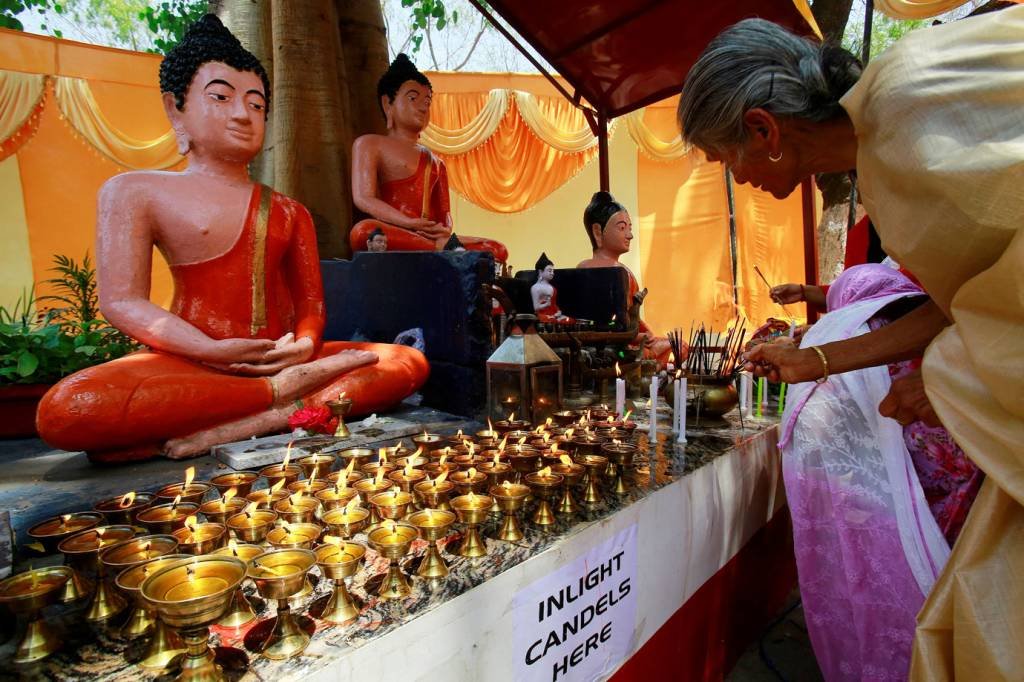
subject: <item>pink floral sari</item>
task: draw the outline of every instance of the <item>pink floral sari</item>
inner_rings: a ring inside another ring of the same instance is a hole
[[[782,439],[784,480],[793,521],[799,579],[806,620],[817,660],[826,680],[906,680],[917,614],[949,555],[950,547],[931,510],[899,423],[880,416],[877,408],[892,383],[888,368],[883,366],[832,376],[825,384],[806,383],[792,386],[783,420]],[[802,339],[802,347],[816,346],[869,332],[871,320],[890,303],[924,293],[899,272],[878,264],[848,268],[827,292],[830,312],[815,324]]]

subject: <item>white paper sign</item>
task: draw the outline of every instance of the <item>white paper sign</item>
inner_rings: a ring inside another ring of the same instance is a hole
[[[637,525],[633,524],[602,544],[519,591],[513,599],[514,679],[549,682],[606,679],[630,653],[634,633],[637,596]]]

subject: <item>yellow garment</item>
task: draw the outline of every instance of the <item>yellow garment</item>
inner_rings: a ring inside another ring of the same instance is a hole
[[[61,76],[56,78],[55,93],[60,110],[69,124],[98,151],[119,165],[133,169],[167,169],[181,162],[183,157],[178,153],[173,130],[169,130],[161,136],[152,140],[140,140],[124,134],[110,123],[100,110],[86,80]]]
[[[11,71],[0,70],[0,145],[4,142],[21,128],[35,109],[43,95],[45,90],[45,75],[22,73]]]
[[[911,678],[917,680],[1019,680],[1024,669],[1024,233],[1024,6],[911,33],[868,66],[858,85],[842,100],[858,135],[858,179],[868,213],[872,216],[886,251],[918,277],[930,295],[954,322],[929,345],[922,369],[927,393],[937,414],[967,455],[984,471],[987,477],[946,567],[918,617]]]

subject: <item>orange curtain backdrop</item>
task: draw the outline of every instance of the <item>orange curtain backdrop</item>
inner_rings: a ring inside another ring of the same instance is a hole
[[[497,213],[518,213],[539,202],[574,176],[597,155],[597,146],[577,154],[560,152],[544,143],[529,129],[512,97],[508,111],[495,132],[486,142],[466,153],[455,155],[440,155],[446,163],[451,188],[476,205]],[[482,109],[488,98],[488,92],[435,93],[431,122],[443,129],[458,129],[468,124]],[[541,113],[554,125],[563,130],[575,130],[587,125],[583,115],[562,97],[535,96]]]
[[[710,323],[716,330],[725,328],[738,312],[757,326],[768,317],[785,317],[784,311],[771,301],[753,269],[756,264],[773,284],[803,281],[802,209],[799,192],[782,201],[748,186],[737,186],[734,191],[738,247],[738,309],[733,302],[733,282],[730,249],[728,205],[723,165],[706,161],[700,152],[693,152],[668,163],[638,152],[639,201],[640,217],[633,222],[640,227],[643,282],[651,291],[644,308],[644,318],[656,333],[662,334],[675,327],[689,328],[691,321]],[[644,123],[660,140],[669,141],[679,136],[675,116],[676,97],[645,108]],[[803,306],[788,306],[793,313],[803,317]]]

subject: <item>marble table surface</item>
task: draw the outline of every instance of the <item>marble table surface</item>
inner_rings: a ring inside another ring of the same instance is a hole
[[[214,626],[210,644],[238,649],[248,656],[248,670],[230,672],[230,679],[259,680],[296,679],[324,667],[350,649],[365,646],[441,604],[510,569],[576,533],[714,460],[747,439],[759,437],[776,423],[772,420],[746,420],[742,428],[736,416],[688,430],[686,446],[675,445],[673,435],[659,431],[657,444],[650,444],[642,423],[648,417],[641,408],[635,418],[641,425],[633,435],[640,452],[627,476],[629,492],[620,498],[609,493],[610,481],[604,481],[605,501],[571,518],[559,516],[556,524],[543,532],[526,521],[534,508],[529,504],[521,516],[525,539],[512,543],[494,539],[501,517],[491,517],[480,529],[488,548],[488,556],[471,560],[455,555],[462,527],[456,523],[448,537],[439,543],[452,572],[446,580],[431,582],[413,577],[413,595],[401,601],[381,602],[374,594],[388,563],[369,548],[364,566],[351,581],[350,591],[364,606],[356,622],[346,626],[333,626],[310,615],[318,613],[331,592],[330,581],[321,579],[315,567],[310,574],[316,588],[310,596],[293,602],[293,612],[301,615],[304,626],[315,629],[311,643],[302,656],[278,663],[263,658],[254,649],[276,608],[260,599],[251,585],[244,588],[256,608],[258,620],[237,632]],[[47,608],[46,618],[62,639],[62,649],[45,661],[20,671],[21,675],[34,679],[60,680],[135,681],[141,679],[171,679],[167,676],[146,672],[131,662],[138,659],[143,643],[123,641],[112,635],[116,628],[92,627],[81,618],[82,604]],[[0,680],[18,679],[11,663],[15,639],[9,638],[0,647]],[[423,540],[416,540],[403,567],[412,574],[427,545]],[[57,557],[36,558],[35,566],[60,561]],[[659,413],[659,422],[667,428],[671,415]],[[164,483],[176,480],[178,476],[168,476]],[[353,538],[365,543],[365,534]],[[448,433],[460,427],[453,423]]]

